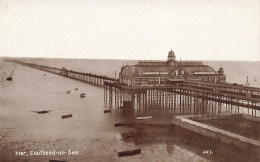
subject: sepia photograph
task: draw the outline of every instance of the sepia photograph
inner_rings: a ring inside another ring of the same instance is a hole
[[[95,0],[0,0],[0,162],[26,161],[31,162],[147,162],[253,162],[260,161],[260,0]]]

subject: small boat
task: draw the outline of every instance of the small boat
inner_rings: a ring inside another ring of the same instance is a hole
[[[136,155],[141,153],[141,149],[137,149],[133,150],[120,152],[118,152],[118,157],[127,156]]]
[[[109,110],[104,110],[104,113],[109,113],[111,111]]]
[[[49,113],[51,110],[44,110],[40,111],[30,111],[35,113],[42,114]]]
[[[10,76],[6,78],[8,81],[12,81],[12,76],[11,78]]]
[[[41,114],[49,113],[51,111],[49,110],[42,110],[44,111],[39,111],[36,113]]]
[[[49,162],[65,162],[67,161],[55,160],[49,160]]]
[[[9,81],[12,81],[13,77],[12,79],[12,76],[14,72],[14,70],[13,70],[10,76],[6,78],[8,82]]]
[[[138,117],[135,119],[140,120],[151,119],[153,117],[151,116],[145,116],[143,117]]]
[[[62,119],[72,117],[72,114],[67,114],[69,115],[62,115]]]
[[[78,88],[75,88],[75,90],[78,90]]]
[[[115,126],[116,127],[122,126],[126,126],[128,124],[126,123],[116,123]]]
[[[84,93],[80,94],[81,99],[82,98],[86,96],[85,95],[87,94]]]
[[[71,92],[72,91],[67,91],[67,94],[70,94]]]

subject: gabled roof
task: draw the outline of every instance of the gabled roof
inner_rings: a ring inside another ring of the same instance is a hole
[[[198,66],[196,67],[182,67],[182,69],[183,69],[188,73],[191,75],[192,75],[196,72],[216,72],[212,67],[208,66]]]
[[[178,67],[160,66],[144,66],[132,65],[129,65],[122,67],[120,74],[120,75],[124,75],[133,76],[135,73],[137,68],[138,68],[138,72],[140,72],[140,74],[147,75],[168,75],[171,73],[180,69],[183,69],[188,75],[193,76],[197,71],[197,74],[203,74],[201,73],[210,74],[216,74],[216,72],[212,67],[204,65],[203,66],[187,67]]]

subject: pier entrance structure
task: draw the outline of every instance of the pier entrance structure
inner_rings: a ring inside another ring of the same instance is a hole
[[[178,109],[181,114],[217,114],[223,111],[228,111],[232,113],[237,113],[246,112],[251,115],[255,115],[259,114],[260,106],[260,88],[231,84],[226,83],[226,76],[222,67],[221,66],[217,72],[209,66],[197,61],[176,61],[176,57],[173,51],[169,51],[167,61],[140,61],[135,65],[127,65],[122,67],[119,76],[118,82],[104,82],[104,101],[112,105],[113,101],[118,108],[132,107],[136,108],[163,107]]]
[[[135,65],[127,65],[122,67],[119,76],[119,83],[124,85],[131,86],[150,86],[167,85],[171,85],[175,83],[180,83],[185,80],[194,81],[203,81],[215,83],[223,83],[226,81],[226,77],[224,71],[221,66],[217,72],[213,68],[198,61],[176,61],[176,56],[172,50],[168,52],[168,57],[167,61],[140,61]]]

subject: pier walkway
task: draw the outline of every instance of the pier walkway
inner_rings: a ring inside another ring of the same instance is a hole
[[[40,70],[48,72],[59,75],[65,77],[77,80],[95,85],[100,86],[104,86],[104,82],[113,83],[115,82],[115,78],[108,77],[103,75],[99,75],[90,73],[86,73],[70,70],[67,69],[63,67],[64,68],[51,67],[43,65],[40,65],[32,63],[26,63],[21,61],[13,60],[8,60],[6,61],[11,62],[26,66]]]

